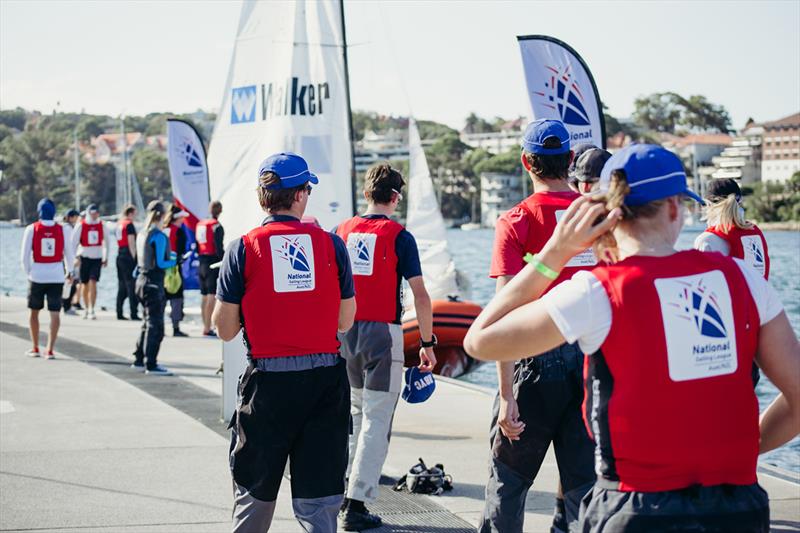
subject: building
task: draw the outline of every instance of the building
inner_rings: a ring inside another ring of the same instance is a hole
[[[365,132],[364,138],[357,142],[354,155],[356,172],[361,175],[373,164],[383,161],[407,161],[409,157],[409,150],[407,134],[407,130],[391,129],[381,135],[369,130]]]
[[[663,145],[680,157],[684,165],[691,173],[693,177],[693,188],[702,194],[705,190],[705,183],[713,174],[717,170],[713,162],[715,157],[720,156],[733,142],[733,138],[727,134],[710,134],[692,134],[681,137],[668,135],[663,141]]]
[[[480,175],[481,185],[481,225],[485,227],[494,227],[499,216],[521,201],[525,196],[523,176],[507,174],[486,172]]]
[[[730,145],[724,148],[718,156],[712,157],[711,162],[714,166],[714,170],[711,174],[712,179],[729,178],[735,179],[742,184],[751,184],[761,180],[762,140],[763,128],[752,123],[748,123],[740,134],[732,139]]]
[[[791,178],[794,173],[800,171],[800,113],[796,113],[778,120],[762,124],[763,132],[763,154],[761,164],[761,177],[762,181],[784,182]]]

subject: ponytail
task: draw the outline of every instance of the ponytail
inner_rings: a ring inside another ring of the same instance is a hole
[[[624,170],[618,169],[611,173],[608,189],[605,193],[592,195],[592,203],[603,203],[607,213],[616,208],[621,208],[623,214],[621,221],[631,221],[637,219],[651,218],[657,214],[667,199],[656,200],[645,204],[636,206],[628,206],[624,204],[625,197],[631,192]],[[616,257],[617,242],[613,234],[613,229],[598,237],[593,246],[596,256],[602,260],[610,262],[610,258]]]
[[[710,225],[718,226],[725,234],[735,227],[742,229],[750,229],[754,226],[745,219],[743,210],[740,205],[736,194],[733,193],[721,198],[720,197],[706,198],[706,204],[704,218]]]

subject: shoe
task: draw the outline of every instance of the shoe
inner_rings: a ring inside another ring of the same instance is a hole
[[[129,319],[122,315],[118,315],[117,318],[117,320],[122,321],[126,321]]]
[[[178,328],[174,328],[173,331],[173,337],[188,337],[188,334],[187,334],[183,332],[179,329]]]
[[[211,338],[217,338],[218,336],[215,331],[211,330],[208,331],[203,333],[203,336]]]
[[[338,515],[340,524],[345,531],[359,531],[382,527],[382,520],[379,516],[372,514],[364,507],[362,512],[355,509],[349,507]]]
[[[69,309],[64,311],[64,314],[67,315],[77,315],[77,313],[75,309],[71,308]]]
[[[91,310],[90,308],[88,315],[91,320],[96,320],[97,318],[93,307]]]
[[[27,351],[26,350],[26,355],[29,357],[34,357],[34,358],[42,356],[38,348],[34,348]]]
[[[82,319],[86,320],[87,319],[89,318],[89,312],[88,308],[83,310]]]
[[[55,359],[55,355],[53,351],[49,351],[46,355],[45,357],[47,360],[51,360]]]
[[[83,308],[81,304],[80,303],[76,303],[72,305],[77,310],[83,310]]]
[[[146,369],[144,363],[138,364],[135,361],[134,363],[130,365],[130,368],[136,371],[141,372],[145,372]]]
[[[164,367],[158,365],[152,369],[148,369],[144,372],[147,374],[166,376],[171,376],[174,374]]]

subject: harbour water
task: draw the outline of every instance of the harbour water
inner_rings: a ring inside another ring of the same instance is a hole
[[[800,232],[766,232],[772,264],[770,281],[779,293],[795,332],[800,336]],[[482,229],[473,231],[448,230],[448,241],[457,266],[471,282],[473,300],[484,306],[494,293],[494,281],[487,277],[494,234],[492,230]],[[14,296],[26,296],[27,283],[20,267],[19,250],[23,229],[6,227],[0,229],[0,292]],[[800,437],[786,446],[762,457],[762,461],[796,472],[800,472]],[[116,271],[112,257],[107,268],[103,270],[101,282],[98,287],[98,305],[113,310],[117,286]],[[497,386],[494,365],[482,365],[462,379],[470,382],[493,388]],[[763,409],[777,394],[777,389],[763,377],[757,388],[759,400]],[[682,249],[689,248],[699,231],[686,229],[681,237],[677,246]],[[186,291],[186,305],[193,308],[199,305],[198,291]]]

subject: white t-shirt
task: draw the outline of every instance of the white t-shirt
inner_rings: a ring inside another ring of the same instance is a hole
[[[82,257],[93,259],[99,259],[108,260],[110,243],[112,236],[105,223],[100,222],[103,233],[103,241],[101,245],[93,246],[84,246],[80,244],[82,229],[82,222],[77,224],[74,228],[72,234],[72,246],[73,252]]]
[[[707,252],[719,252],[726,256],[730,255],[730,244],[724,239],[715,234],[706,231],[697,236],[694,242],[694,248],[700,251]]]
[[[549,315],[567,342],[572,343],[577,341],[582,351],[587,354],[594,354],[605,341],[610,331],[612,319],[611,305],[606,291],[602,284],[594,275],[587,271],[580,271],[569,280],[561,283],[541,298]],[[764,325],[780,314],[783,310],[782,304],[775,290],[761,275],[750,268],[741,259],[733,258],[742,272],[759,313],[760,325]]]
[[[70,270],[74,261],[74,256],[71,248],[69,245],[72,231],[68,224],[63,224],[62,227],[64,238],[64,261],[53,263],[38,263],[33,260],[33,223],[25,228],[22,241],[21,250],[21,259],[22,267],[29,280],[36,283],[63,283],[65,280],[65,269]],[[41,220],[42,224],[46,226],[52,226],[56,223],[51,220]]]

